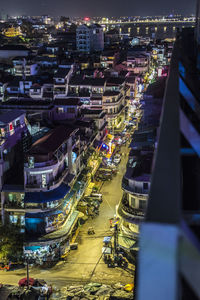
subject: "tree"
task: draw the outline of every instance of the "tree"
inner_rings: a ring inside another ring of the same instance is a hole
[[[21,258],[21,257],[23,253],[23,235],[20,231],[20,227],[13,225],[8,224],[0,226],[0,260],[6,262],[11,261],[15,261]]]

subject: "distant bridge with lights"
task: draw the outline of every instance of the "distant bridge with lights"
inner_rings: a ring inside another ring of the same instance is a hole
[[[99,23],[105,27],[107,31],[113,28],[119,28],[120,30],[120,34],[124,35],[123,34],[135,37],[139,36],[148,37],[154,37],[160,39],[171,38],[175,38],[176,36],[177,29],[180,30],[185,27],[194,27],[195,25],[195,19],[178,20],[160,19],[155,19],[153,20],[140,20],[126,21],[122,22],[116,21],[103,22]]]
[[[162,25],[167,24],[184,24],[184,23],[188,25],[188,24],[195,25],[195,19],[178,20],[164,19],[156,19],[152,20],[141,20],[123,21],[111,21],[111,20],[103,22],[99,22],[99,24],[104,25],[115,25],[132,24],[164,24]]]

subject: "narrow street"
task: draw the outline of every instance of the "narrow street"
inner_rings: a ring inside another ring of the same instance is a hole
[[[116,206],[119,202],[122,196],[121,181],[126,169],[126,164],[129,151],[128,146],[122,146],[121,151],[123,154],[117,175],[113,177],[112,181],[105,182],[101,188],[101,192],[103,195],[103,201],[100,207],[100,213],[96,218],[90,219],[83,225],[77,238],[78,246],[78,250],[72,250],[65,261],[59,262],[55,267],[48,269],[30,268],[30,277],[45,279],[48,283],[58,286],[59,288],[64,286],[68,283],[82,283],[91,281],[105,283],[113,283],[120,282],[125,284],[133,282],[133,270],[124,270],[120,268],[108,268],[107,266],[101,258],[102,254],[103,237],[112,235],[113,233],[110,229],[109,219],[115,216]],[[0,271],[0,282],[10,284],[17,284],[19,280],[26,274],[24,268],[23,270],[9,271],[10,272]],[[88,227],[92,226],[95,230],[95,235],[87,235]]]

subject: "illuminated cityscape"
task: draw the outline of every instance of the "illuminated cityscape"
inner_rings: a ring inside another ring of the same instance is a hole
[[[79,7],[76,13],[51,13],[52,8],[57,4],[43,1],[37,12],[34,2],[30,6],[16,4],[16,14],[6,1],[0,12],[0,181],[1,195],[0,218],[0,300],[15,299],[68,299],[154,300],[200,299],[198,280],[200,258],[199,237],[199,190],[198,185],[199,171],[199,36],[200,2],[198,1],[195,15],[195,4],[183,13],[184,3],[181,11],[170,3],[164,14],[155,6],[155,15],[151,15],[151,7],[146,2],[147,16],[139,15],[121,16],[126,11],[118,7],[118,14],[111,15],[111,5],[103,16],[100,3],[98,15],[92,5],[88,11]],[[22,11],[18,17],[18,7]],[[103,0],[102,8],[106,5]]]

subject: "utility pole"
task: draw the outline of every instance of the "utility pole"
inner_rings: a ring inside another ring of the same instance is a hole
[[[27,260],[27,286],[29,290],[29,269],[28,258]]]
[[[118,224],[115,224],[114,231],[114,255],[118,256]]]

